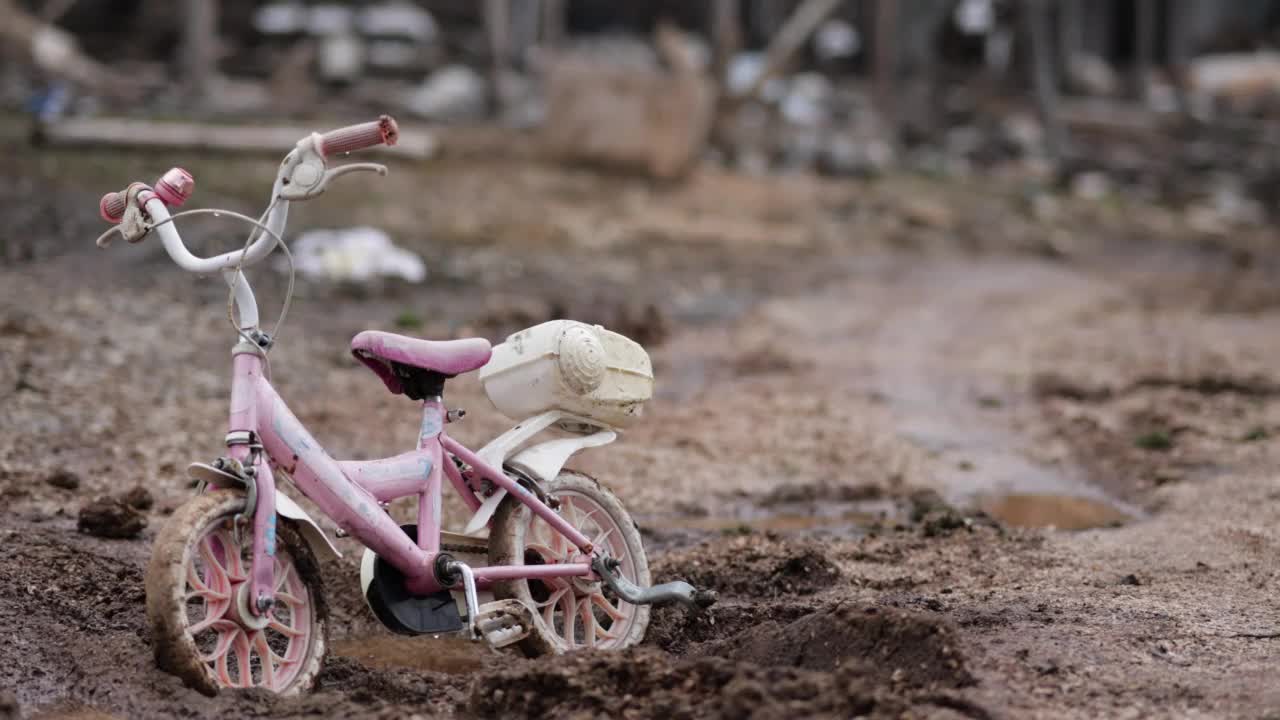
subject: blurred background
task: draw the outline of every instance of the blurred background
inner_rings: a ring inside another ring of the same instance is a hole
[[[231,332],[225,282],[178,271],[154,238],[97,249],[99,197],[181,165],[196,177],[191,206],[260,214],[281,158],[302,136],[390,113],[400,121],[401,144],[351,156],[389,165],[389,176],[343,176],[321,198],[292,205],[286,237],[299,274],[293,306],[270,357],[276,387],[335,457],[389,457],[414,445],[418,410],[386,390],[348,351],[351,336],[371,327],[430,338],[505,336],[554,317],[601,323],[644,344],[654,362],[657,394],[619,443],[573,460],[616,492],[639,521],[657,578],[687,577],[723,592],[718,625],[655,613],[654,654],[546,664],[607,696],[585,714],[659,686],[701,717],[765,707],[763,716],[864,715],[841,668],[854,667],[888,717],[950,709],[970,717],[1262,716],[1275,709],[1277,547],[1274,468],[1280,461],[1280,242],[1280,0],[450,0],[339,2],[224,0],[0,0],[0,533],[0,651],[17,704],[32,709],[84,706],[121,717],[319,712],[365,718],[389,691],[385,714],[404,717],[432,703],[442,715],[537,717],[542,667],[519,666],[501,680],[535,689],[498,700],[445,657],[381,634],[355,589],[355,541],[339,540],[348,557],[329,569],[335,659],[323,695],[292,705],[184,694],[152,668],[141,609],[141,570],[156,528],[192,493],[182,468],[223,453]],[[472,410],[450,433],[476,447],[509,427],[470,375],[449,382],[449,403]],[[811,653],[812,626],[789,632],[780,624],[831,607],[853,607],[867,627]],[[225,216],[181,218],[183,238],[201,256],[240,247],[246,230]],[[758,668],[791,664],[790,656],[836,658],[803,676],[820,688],[805,707]],[[288,265],[280,254],[250,272],[269,329],[283,301]],[[722,686],[684,683],[706,654],[726,661],[724,677],[755,679],[736,706],[720,706]],[[951,696],[922,692],[899,672],[932,664],[959,674]],[[920,650],[921,639],[955,623],[946,651]],[[759,628],[758,652],[739,652],[740,634]],[[896,623],[899,612],[924,621],[920,635]],[[463,508],[449,498],[445,514],[456,530]]]

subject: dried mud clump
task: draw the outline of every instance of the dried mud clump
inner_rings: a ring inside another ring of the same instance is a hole
[[[768,667],[789,667],[820,671],[855,670],[859,676],[883,684],[921,689],[955,689],[973,684],[974,679],[967,669],[953,630],[944,622],[930,615],[885,608],[842,605],[809,614],[787,624],[764,623],[737,636],[707,643],[693,651]]]
[[[748,718],[844,717],[899,718],[911,707],[909,701],[852,673],[825,673],[793,669],[754,667],[719,658],[676,659],[658,650],[642,648],[623,652],[577,653],[553,663],[529,663],[480,679],[473,687],[469,710],[482,717],[540,718],[554,715],[572,717],[733,717]]]
[[[808,543],[782,542],[758,536],[746,536],[713,545],[703,544],[689,550],[665,556],[654,563],[655,578],[660,582],[675,578],[683,579],[700,588],[708,588],[723,594],[773,598],[790,595],[810,595],[833,587],[840,580],[840,572],[815,544]]]
[[[137,508],[122,499],[108,496],[101,496],[83,507],[79,513],[77,527],[80,531],[99,537],[117,539],[129,539],[138,536],[147,525],[147,519]]]

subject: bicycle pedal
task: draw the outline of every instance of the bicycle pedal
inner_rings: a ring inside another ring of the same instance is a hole
[[[527,637],[531,632],[534,620],[532,610],[526,605],[515,598],[489,602],[479,607],[473,626],[481,637],[494,649],[499,649],[513,644]]]

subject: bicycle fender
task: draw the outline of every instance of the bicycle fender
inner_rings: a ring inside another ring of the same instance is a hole
[[[551,440],[525,448],[511,457],[506,464],[541,483],[554,479],[572,456],[583,449],[602,446],[613,442],[617,436],[616,431],[602,430],[591,435]],[[464,535],[477,535],[485,529],[505,494],[505,490],[499,489],[483,503],[470,520],[463,532]]]
[[[277,492],[275,497],[276,503],[276,512],[280,516],[295,522],[304,539],[318,559],[334,559],[342,557],[341,553],[322,529],[295,501],[283,492]]]

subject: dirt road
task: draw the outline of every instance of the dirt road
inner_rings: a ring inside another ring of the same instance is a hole
[[[416,411],[348,357],[345,344],[356,330],[377,326],[435,337],[476,333],[491,339],[558,314],[605,323],[646,339],[660,384],[644,422],[615,446],[575,463],[616,490],[640,520],[658,578],[683,577],[719,590],[724,600],[705,616],[659,610],[644,647],[531,662],[384,633],[356,593],[354,541],[340,540],[348,560],[325,567],[335,649],[314,695],[286,701],[255,693],[202,697],[154,668],[143,612],[142,570],[153,534],[191,491],[182,475],[186,462],[216,457],[225,417],[227,336],[224,288],[179,274],[152,242],[103,253],[92,248],[96,196],[163,158],[93,158],[102,177],[77,171],[81,157],[26,156],[0,179],[12,215],[0,281],[0,653],[0,717],[332,716],[337,717],[540,717],[553,710],[574,716],[671,717],[1265,717],[1280,710],[1280,612],[1276,608],[1276,432],[1280,431],[1275,260],[1261,232],[1225,239],[1184,235],[1174,214],[1155,208],[1070,205],[1042,218],[1017,196],[906,179],[844,185],[794,177],[785,183],[705,172],[679,189],[525,163],[473,162],[417,171],[351,220],[380,223],[429,262],[425,287],[335,288],[305,283],[272,360],[282,393],[334,454],[367,458],[401,451],[413,441]],[[76,531],[81,506],[138,485],[155,497],[138,539],[109,541]],[[477,444],[505,427],[472,378],[450,383],[451,401],[472,411],[455,434]],[[295,214],[298,227],[331,225],[365,195],[353,190]],[[254,194],[225,179],[202,186],[202,204],[251,208]],[[279,300],[280,276],[262,272],[263,305]],[[226,159],[193,159],[197,178],[226,170]],[[212,250],[214,226],[199,222],[188,233]]]

